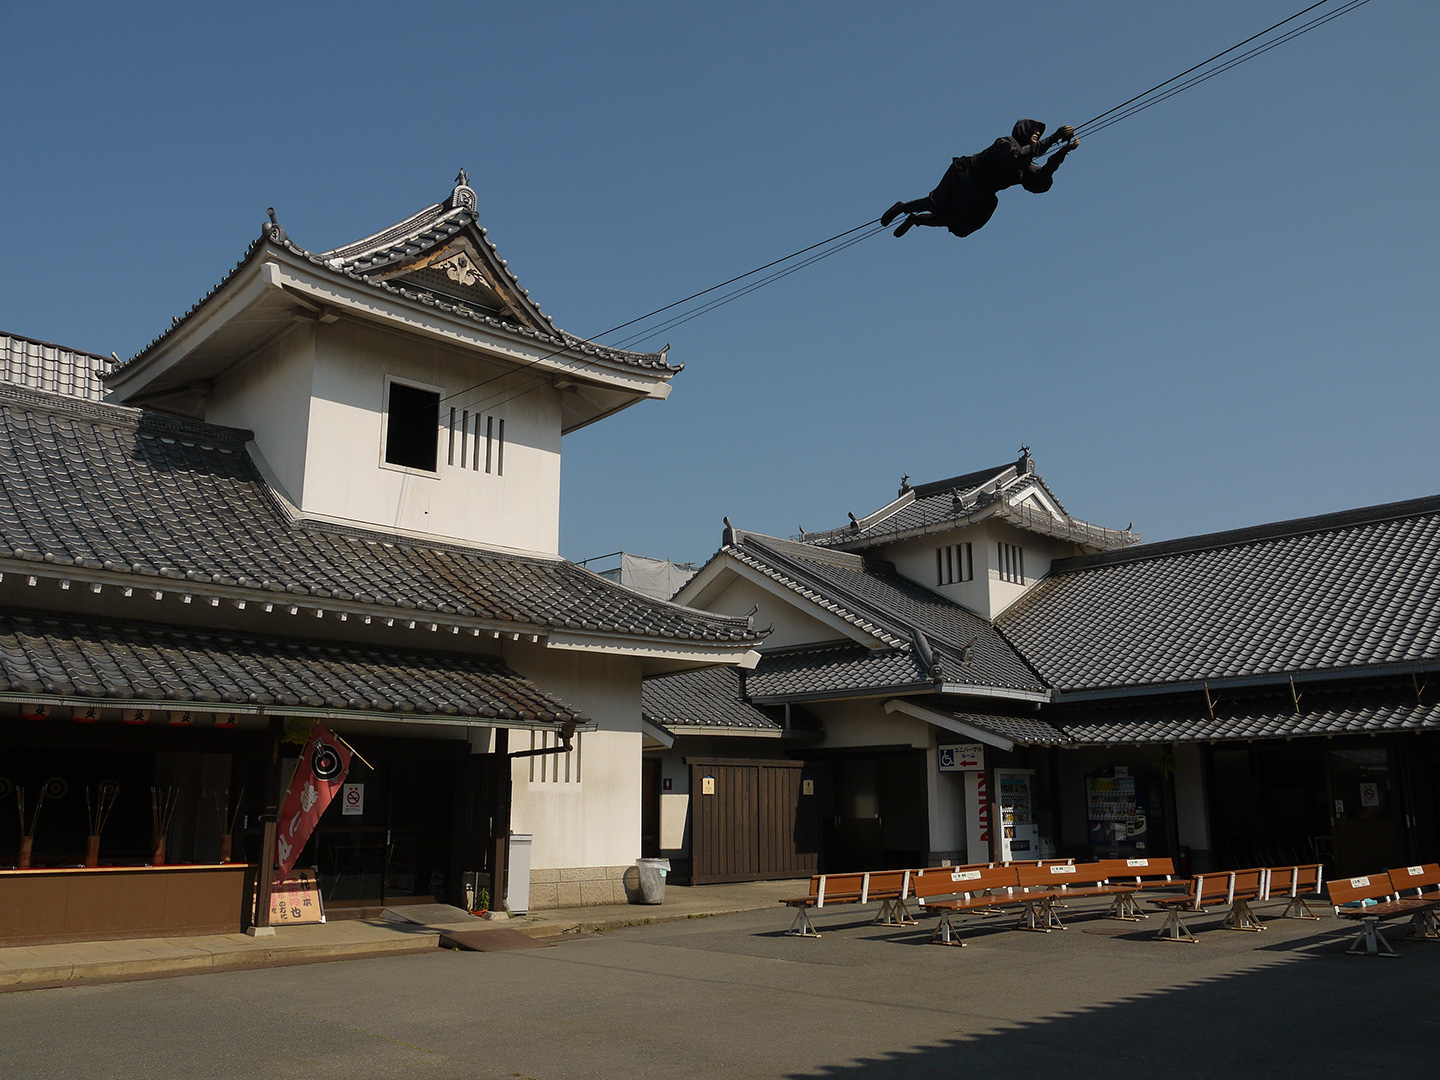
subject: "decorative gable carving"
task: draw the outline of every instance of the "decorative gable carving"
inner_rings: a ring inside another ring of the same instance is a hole
[[[462,251],[445,260],[434,264],[436,268],[444,271],[450,280],[464,286],[470,286],[479,283],[489,287],[493,287],[485,277],[480,268],[474,263],[466,252]]]

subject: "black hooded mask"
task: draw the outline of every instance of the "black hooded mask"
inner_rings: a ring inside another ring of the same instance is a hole
[[[1032,119],[1020,119],[1015,124],[1012,130],[1012,137],[1023,146],[1030,144],[1032,136],[1037,135],[1043,136],[1046,124]]]

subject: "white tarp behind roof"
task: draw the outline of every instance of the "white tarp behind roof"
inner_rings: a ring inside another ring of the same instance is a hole
[[[697,571],[696,567],[686,564],[676,564],[667,560],[657,559],[621,552],[621,567],[602,572],[604,576],[651,597],[668,601]]]

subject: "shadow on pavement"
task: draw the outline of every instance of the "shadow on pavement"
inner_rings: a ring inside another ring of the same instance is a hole
[[[1401,960],[1345,956],[1333,930],[1277,945],[1264,967],[1214,976],[1006,1025],[994,1032],[943,1039],[854,1061],[786,1073],[789,1080],[913,1080],[970,1076],[1055,1080],[1080,1073],[1190,1077],[1343,1078],[1386,1077],[1433,1060],[1440,1024],[1433,1006],[1440,952],[1417,942],[1401,945]],[[1097,991],[1103,996],[1103,975],[1097,978]]]

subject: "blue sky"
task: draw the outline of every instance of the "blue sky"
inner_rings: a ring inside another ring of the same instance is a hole
[[[782,535],[836,526],[889,501],[903,472],[921,483],[1011,459],[1023,442],[1072,514],[1160,539],[1440,492],[1440,366],[1436,362],[1440,6],[1426,0],[1376,0],[1337,21],[1097,135],[1068,158],[1049,195],[1007,191],[991,224],[965,241],[935,229],[875,238],[662,336],[685,365],[669,402],[644,404],[565,439],[562,551],[575,559],[619,549],[701,561],[718,546],[722,514],[743,527]],[[0,329],[129,357],[223,277],[256,234],[270,204],[297,244],[319,251],[362,236],[447,195],[458,167],[467,167],[490,235],[526,287],[563,328],[587,336],[876,216],[894,200],[926,194],[953,155],[977,152],[1022,116],[1077,124],[1297,10],[1302,2],[1117,3],[677,4],[1,5],[4,164],[0,168]]]

